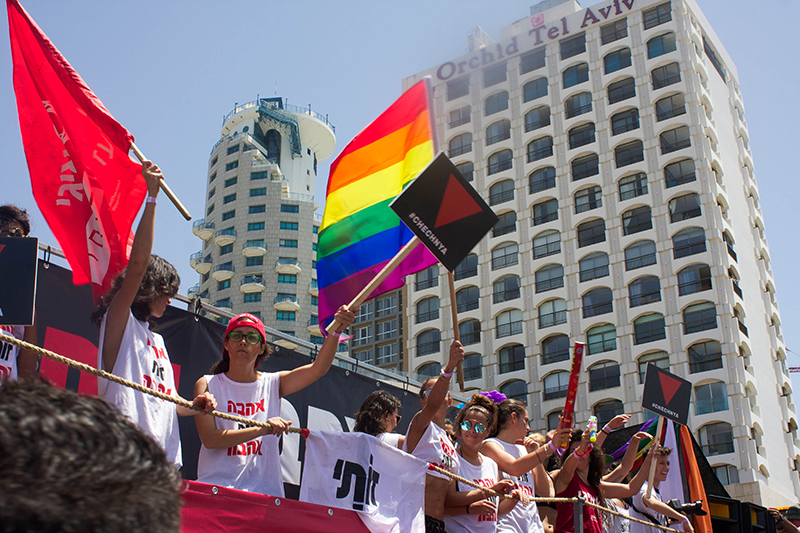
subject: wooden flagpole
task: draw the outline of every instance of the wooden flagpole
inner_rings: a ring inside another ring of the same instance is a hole
[[[187,221],[193,218],[185,207],[165,182],[162,178],[160,181],[160,187]],[[131,143],[131,149],[136,157],[142,162],[147,159],[134,143]]]
[[[646,498],[649,499],[653,489],[653,483],[657,461],[657,457],[655,455],[652,459],[648,476],[648,487],[646,493]],[[660,415],[653,444],[649,453],[653,453],[657,449],[656,446],[660,444],[660,438],[665,418]]]
[[[415,235],[383,268],[361,291],[347,306],[353,308],[360,306],[367,298],[411,252],[422,241]],[[330,333],[334,331],[341,323],[334,319],[326,329],[326,332]]]
[[[456,298],[454,284],[454,276],[452,272],[448,270],[448,281],[450,297],[450,301],[452,320],[454,332],[454,341],[460,341],[460,333],[458,325]],[[458,362],[458,382],[460,391],[464,392],[463,362]]]

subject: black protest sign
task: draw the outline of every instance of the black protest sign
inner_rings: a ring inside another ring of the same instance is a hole
[[[38,239],[21,237],[0,237],[0,325],[33,325],[36,284]]]
[[[445,154],[441,152],[398,197],[391,203],[391,207],[400,218],[421,240],[448,270],[452,271],[471,251],[499,219],[479,195],[464,178]]]
[[[692,383],[650,363],[647,367],[642,400],[642,407],[682,425],[687,425]]]

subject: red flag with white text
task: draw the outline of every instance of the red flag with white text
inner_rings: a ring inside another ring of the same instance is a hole
[[[133,238],[132,226],[146,193],[146,184],[141,174],[141,165],[128,156],[133,136],[113,118],[100,101],[16,0],[7,0],[10,40],[14,69],[13,78],[20,122],[20,128],[36,202],[63,251],[73,271],[73,281],[77,286],[91,282],[95,299],[108,290],[115,275],[127,265]]]

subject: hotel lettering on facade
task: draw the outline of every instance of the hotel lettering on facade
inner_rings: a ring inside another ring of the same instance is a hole
[[[573,1],[550,0],[531,8],[531,15],[503,28],[500,42],[491,41],[481,30],[469,39],[471,52],[403,80],[404,90],[424,76],[432,76],[438,143],[500,217],[500,221],[455,272],[459,330],[466,349],[466,386],[476,390],[497,389],[528,404],[534,429],[554,428],[567,391],[571,343],[578,340],[588,343],[577,401],[577,422],[583,425],[592,413],[604,422],[620,412],[634,413],[633,423],[646,420],[640,404],[645,366],[651,362],[693,382],[689,426],[732,497],[767,505],[787,505],[800,500],[800,444],[783,339],[743,103],[735,66],[694,0],[616,0],[583,8]],[[406,285],[406,369],[435,376],[453,336],[445,271],[433,267]]]

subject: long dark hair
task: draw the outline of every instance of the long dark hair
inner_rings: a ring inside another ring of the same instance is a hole
[[[230,357],[227,351],[223,346],[223,358],[213,364],[209,371],[213,375],[214,375],[226,372],[230,369]],[[256,358],[254,365],[254,369],[258,368],[260,364],[264,362],[272,353],[272,347],[263,340],[262,341],[263,350]],[[244,318],[243,321],[252,323],[249,318]],[[223,341],[223,345],[227,339],[227,336]],[[243,326],[247,325],[246,323],[240,325]]]
[[[526,409],[525,405],[520,401],[513,399],[507,399],[497,404],[498,410],[498,415],[497,424],[494,429],[489,435],[489,437],[496,437],[499,433],[509,422],[513,413],[517,413],[518,417],[522,415]]]
[[[132,313],[140,321],[147,321],[151,313],[151,307],[153,302],[160,297],[166,296],[173,297],[178,291],[180,284],[180,278],[176,269],[171,263],[156,255],[151,255],[150,259],[139,288],[131,306]],[[110,290],[101,297],[99,304],[91,316],[92,323],[99,326],[111,302],[121,288],[127,272],[127,265],[113,280]]]
[[[22,227],[23,231],[26,236],[30,233],[30,224],[29,217],[26,210],[10,204],[0,206],[0,228],[11,222],[17,222]]]
[[[599,505],[605,506],[605,501],[600,483],[606,470],[606,462],[604,454],[599,446],[593,446],[589,456],[589,469],[587,475],[587,483],[595,490]],[[576,428],[571,431],[568,447],[575,443],[580,443],[582,439],[583,430]],[[566,453],[562,456],[562,468],[564,463],[570,454]]]
[[[456,418],[454,430],[458,437],[461,431],[461,424],[464,420],[467,414],[474,411],[482,413],[487,419],[487,435],[491,435],[495,430],[498,419],[498,408],[496,403],[482,394],[474,394],[459,412]]]
[[[354,431],[375,435],[385,432],[381,421],[384,416],[398,411],[402,406],[399,400],[394,396],[385,391],[375,391],[368,396],[362,403],[359,411],[354,415],[355,421]]]

